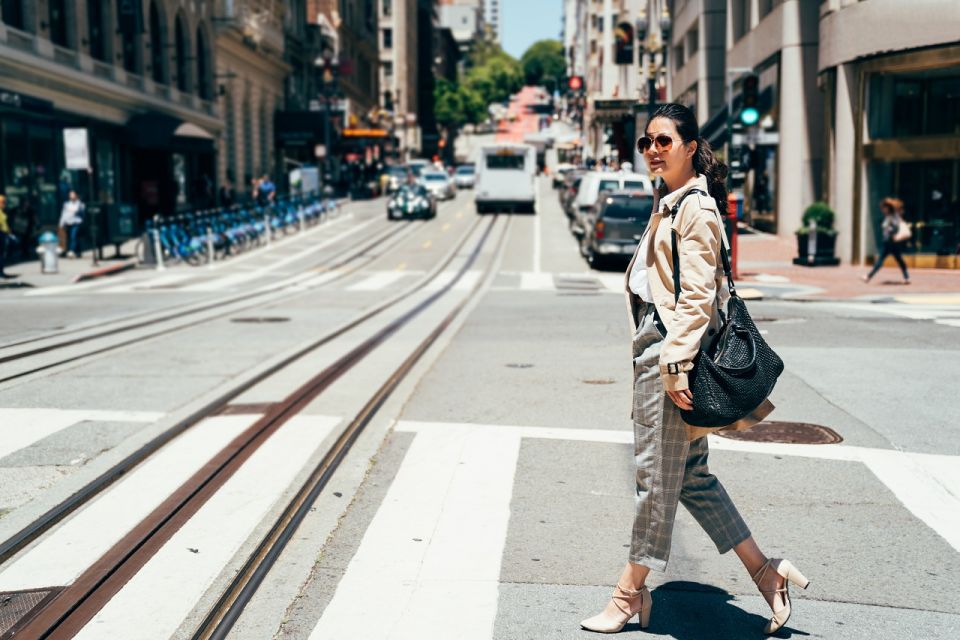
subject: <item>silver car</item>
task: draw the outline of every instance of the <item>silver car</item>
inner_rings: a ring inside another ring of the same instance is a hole
[[[455,189],[452,181],[446,173],[439,171],[425,171],[421,173],[419,182],[425,187],[439,200],[446,200],[455,198]]]
[[[470,189],[475,188],[476,174],[476,170],[474,165],[462,165],[457,167],[454,173],[453,178],[456,188],[461,189],[465,188]]]
[[[590,215],[584,216],[586,228],[581,240],[580,247],[582,253],[592,268],[601,268],[611,262],[625,263],[630,259],[636,250],[639,241],[650,218],[653,206],[653,192],[648,190],[617,190],[610,192],[601,192],[597,202],[591,209]]]

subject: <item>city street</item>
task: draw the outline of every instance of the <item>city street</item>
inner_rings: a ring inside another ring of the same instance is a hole
[[[588,270],[547,178],[539,178],[538,214],[476,216],[470,191],[462,191],[430,221],[386,221],[384,199],[348,203],[322,224],[213,267],[142,268],[87,282],[0,290],[0,592],[19,592],[25,611],[49,594],[52,604],[27,629],[47,628],[52,610],[66,602],[58,637],[146,639],[207,637],[227,618],[230,638],[468,639],[586,638],[578,622],[603,608],[626,557],[634,506],[629,339],[620,272]],[[960,373],[960,308],[955,295],[792,301],[759,278],[749,284],[765,296],[749,309],[787,366],[774,394],[774,421],[823,425],[843,437],[835,444],[778,444],[710,436],[711,463],[768,555],[790,558],[811,580],[809,591],[794,590],[794,614],[780,637],[926,639],[958,637],[960,618],[953,587],[960,564],[960,456],[952,392]],[[669,571],[651,576],[655,612],[646,633],[630,622],[622,637],[757,638],[770,612],[732,553],[721,557],[691,517],[680,509]]]

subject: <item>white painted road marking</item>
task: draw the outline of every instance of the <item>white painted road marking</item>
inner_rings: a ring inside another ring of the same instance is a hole
[[[401,423],[397,430],[418,432],[381,506],[367,530],[333,598],[311,635],[310,640],[387,640],[422,640],[426,638],[455,637],[459,640],[488,640],[492,635],[499,594],[498,587],[520,439],[515,433],[472,426]],[[370,611],[371,588],[376,592],[376,611]]]
[[[74,638],[87,640],[96,639],[152,640],[171,637],[229,561],[258,526],[322,442],[341,420],[335,417],[298,415],[294,417],[265,442],[250,458],[96,615]]]
[[[439,274],[426,285],[424,289],[429,292],[435,292],[440,290],[451,283],[459,272],[457,271],[444,271]],[[478,270],[470,270],[462,275],[462,278],[451,288],[456,291],[464,291],[471,290],[476,284],[482,276],[482,272]]]
[[[409,272],[393,270],[391,271],[383,271],[375,272],[363,280],[354,284],[346,289],[349,291],[377,291],[388,287],[404,277]]]
[[[628,431],[572,429],[402,421],[394,429],[417,434],[386,497],[370,525],[331,602],[310,636],[311,640],[340,639],[417,639],[435,636],[438,629],[456,629],[456,638],[490,639],[497,608],[497,582],[507,531],[511,493],[521,438],[537,438],[633,444],[633,434]],[[958,457],[841,445],[791,445],[741,442],[710,436],[712,449],[863,463],[907,509],[960,552],[960,468]],[[376,590],[378,607],[373,616],[369,608],[371,587]]]
[[[0,591],[69,585],[85,570],[105,553],[214,455],[258,418],[254,415],[210,417],[174,440],[61,525],[53,532],[12,562],[0,574]],[[113,637],[126,637],[122,634]]]
[[[150,423],[160,419],[164,414],[153,412],[74,410],[27,408],[0,408],[0,458],[30,445],[52,434],[84,421],[133,422]]]

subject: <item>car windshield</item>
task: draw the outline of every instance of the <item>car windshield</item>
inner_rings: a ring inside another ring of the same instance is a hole
[[[641,181],[625,181],[623,188],[626,189],[638,189],[642,190],[646,188],[646,184]]]
[[[470,166],[463,166],[456,169],[456,173],[460,175],[471,175],[475,173],[474,167]]]
[[[403,167],[389,167],[387,171],[390,176],[401,177],[405,177],[407,173],[407,169]]]
[[[426,192],[423,186],[418,184],[405,184],[400,187],[397,195],[412,195],[410,196],[422,195]]]
[[[653,204],[653,198],[650,196],[632,196],[630,197],[613,197],[609,198],[606,205],[601,214],[603,218],[612,219],[643,219],[648,218],[652,210]]]
[[[601,180],[599,183],[599,191],[610,191],[619,189],[620,185],[618,180]]]
[[[411,164],[408,169],[413,172],[415,176],[419,177],[426,167],[426,164]]]
[[[423,178],[428,181],[443,182],[447,180],[446,176],[442,174],[424,174]]]

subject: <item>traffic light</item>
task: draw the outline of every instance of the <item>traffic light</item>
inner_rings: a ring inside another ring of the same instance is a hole
[[[759,77],[753,73],[745,77],[742,84],[741,107],[739,118],[741,123],[748,126],[754,125],[759,121],[758,98]]]

